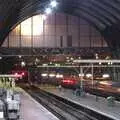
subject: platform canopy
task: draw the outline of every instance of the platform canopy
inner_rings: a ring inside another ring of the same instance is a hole
[[[91,60],[87,59],[89,60],[75,60],[72,62],[77,63],[94,63],[92,64],[97,63],[113,63],[111,64],[115,63],[119,64],[120,62],[120,60]]]
[[[0,74],[0,78],[18,78],[23,76],[16,74],[18,75],[14,74]]]
[[[109,46],[114,53],[117,57],[120,57],[119,53],[120,51],[120,36],[119,32],[120,30],[119,26],[120,22],[120,0],[55,0],[59,3],[58,7],[52,12],[61,12],[72,15],[81,17],[86,20],[99,30],[102,33],[106,40]],[[11,30],[16,24],[33,15],[40,13],[44,13],[44,10],[48,7],[51,0],[0,0],[0,44],[2,44],[5,38]]]

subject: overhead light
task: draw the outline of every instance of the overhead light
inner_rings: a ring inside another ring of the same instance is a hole
[[[22,56],[20,55],[17,57],[22,58]]]
[[[52,11],[52,9],[50,8],[46,8],[45,12],[46,14],[50,14]]]
[[[92,74],[86,74],[87,79],[88,78],[92,77]]]
[[[109,78],[111,76],[108,74],[103,74],[103,78]]]
[[[74,60],[74,58],[72,57],[69,59]]]
[[[23,61],[21,63],[22,68],[23,67],[27,64]]]
[[[56,2],[58,1],[54,0],[53,1],[52,0],[50,4],[52,8],[56,7],[58,3]]]
[[[95,54],[96,59],[99,59],[98,54]]]
[[[42,77],[47,77],[49,75],[46,73],[41,74]]]
[[[2,58],[3,57],[0,57],[0,61]]]
[[[84,74],[79,74],[79,77],[84,77]]]
[[[57,73],[56,78],[63,78],[63,75],[62,74],[58,74]]]
[[[48,64],[42,64],[42,66],[48,66]]]
[[[56,74],[49,74],[49,78],[50,76],[51,78],[56,76],[54,75]]]

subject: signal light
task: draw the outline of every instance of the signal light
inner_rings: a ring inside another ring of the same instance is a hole
[[[24,74],[26,73],[22,72],[22,76],[26,75]]]
[[[15,73],[16,77],[18,74],[19,73]]]

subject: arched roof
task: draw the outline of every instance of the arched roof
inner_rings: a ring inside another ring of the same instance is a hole
[[[57,0],[59,4],[55,11],[58,12],[62,12],[77,16],[79,16],[85,19],[98,29],[106,38],[109,38],[109,40],[107,40],[107,42],[114,42],[114,38],[113,37],[111,38],[110,36],[114,36],[114,35],[119,33],[120,14],[120,0]],[[0,28],[0,43],[2,44],[3,41],[5,37],[9,32],[14,25],[19,22],[26,18],[38,13],[44,13],[45,8],[47,7],[50,2],[50,0],[0,0],[0,23],[1,21]],[[114,27],[117,30],[113,31]],[[109,45],[113,45],[110,43],[109,43]],[[117,36],[118,37],[119,36],[120,39],[120,35]],[[118,42],[120,41],[115,40]]]

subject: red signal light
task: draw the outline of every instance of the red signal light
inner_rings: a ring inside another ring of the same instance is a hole
[[[22,76],[26,75],[24,74],[26,73],[22,72]]]
[[[15,73],[16,77],[18,74],[19,73]]]

